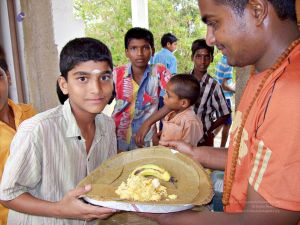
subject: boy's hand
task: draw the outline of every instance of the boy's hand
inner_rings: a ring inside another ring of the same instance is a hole
[[[61,201],[57,202],[57,209],[58,217],[64,218],[68,218],[85,220],[89,221],[95,219],[104,219],[108,217],[117,211],[113,209],[96,206],[90,205],[83,202],[79,199],[81,196],[91,191],[91,185],[87,185],[84,187],[82,187],[74,189],[68,192]]]
[[[138,131],[135,136],[135,142],[138,147],[143,147],[144,145],[144,139],[147,134],[149,131],[151,126],[149,126],[145,123],[144,122]]]
[[[192,145],[189,144],[183,141],[160,141],[159,143],[160,145],[164,145],[164,146],[172,148],[182,153],[186,154],[190,156],[192,156],[194,155],[194,151]]]

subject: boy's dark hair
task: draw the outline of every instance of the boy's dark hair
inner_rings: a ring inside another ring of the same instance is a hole
[[[192,55],[193,58],[197,50],[202,49],[207,49],[210,54],[212,58],[212,62],[213,61],[214,51],[214,47],[212,46],[208,46],[205,39],[198,39],[194,41],[193,42],[191,47]]]
[[[170,33],[167,33],[163,35],[161,39],[161,43],[162,47],[166,47],[167,45],[167,43],[173,44],[173,43],[178,41],[176,40],[178,40],[176,36]]]
[[[295,4],[295,0],[268,0],[273,6],[278,16],[281,20],[291,19],[293,21],[297,21],[296,16]],[[243,13],[245,8],[249,1],[250,0],[215,0],[217,3],[227,5],[231,7],[237,14],[241,16]]]
[[[92,60],[96,62],[100,61],[104,61],[108,63],[112,70],[113,69],[113,65],[111,53],[106,45],[100,41],[92,38],[85,37],[83,38],[76,38],[68,42],[63,48],[60,54],[60,61],[59,63],[61,75],[67,80],[68,78],[68,72],[73,69],[77,65],[81,63]],[[60,103],[62,104],[68,99],[68,95],[63,94],[57,82],[57,93]]]
[[[179,74],[172,76],[168,83],[173,84],[174,86],[174,93],[181,99],[188,99],[190,103],[190,106],[195,104],[197,101],[199,97],[200,91],[200,85],[196,78],[193,76],[189,74]]]
[[[144,28],[136,27],[130,29],[126,32],[124,40],[125,44],[125,49],[128,49],[129,42],[133,39],[143,39],[147,41],[150,45],[153,50],[154,48],[154,40],[152,32]]]
[[[4,72],[8,72],[8,66],[6,60],[5,53],[1,45],[0,48],[0,66],[3,71],[4,69]]]

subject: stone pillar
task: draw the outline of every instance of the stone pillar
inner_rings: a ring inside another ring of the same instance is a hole
[[[148,13],[148,0],[131,0],[132,18],[132,26],[135,27],[142,27],[147,29],[149,28]]]
[[[57,47],[55,44],[53,31],[52,8],[50,0],[22,0],[20,2],[22,11],[24,12],[25,16],[23,21],[24,45],[24,50],[25,70],[28,88],[28,99],[38,111],[43,111],[57,105],[58,101],[55,89],[56,80],[59,73],[58,66],[58,56]]]

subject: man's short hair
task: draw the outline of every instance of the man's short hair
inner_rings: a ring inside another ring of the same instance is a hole
[[[208,46],[205,39],[198,39],[194,41],[193,42],[191,47],[192,55],[193,58],[197,50],[202,49],[207,49],[210,54],[213,60],[214,51],[214,47],[212,46]]]
[[[130,29],[126,32],[124,39],[125,45],[125,49],[128,49],[129,42],[133,39],[142,39],[148,42],[152,49],[154,49],[154,40],[152,32],[144,28],[139,27],[135,27]]]
[[[162,47],[166,47],[167,45],[167,43],[173,44],[173,43],[178,41],[176,40],[178,40],[176,36],[170,33],[167,33],[163,35],[161,39],[161,45]]]
[[[188,99],[190,103],[190,106],[195,104],[197,101],[199,97],[200,91],[200,85],[196,78],[193,76],[189,74],[178,74],[173,76],[172,76],[168,83],[174,85],[174,93],[181,99]]]
[[[279,18],[282,20],[290,19],[294,21],[297,21],[296,16],[295,4],[295,0],[268,0],[273,6]],[[238,15],[242,15],[249,1],[250,0],[215,0],[217,3],[227,5],[231,7]]]

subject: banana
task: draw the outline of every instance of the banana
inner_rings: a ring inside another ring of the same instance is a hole
[[[140,166],[134,169],[131,175],[151,176],[153,176],[160,179],[164,181],[168,181],[172,182],[174,178],[170,175],[170,173],[163,168],[160,167],[154,164],[147,164]]]

